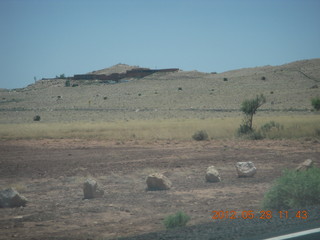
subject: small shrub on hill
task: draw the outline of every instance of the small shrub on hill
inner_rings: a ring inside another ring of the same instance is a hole
[[[317,98],[313,98],[311,101],[312,107],[313,105],[314,110],[319,111],[320,109],[320,99],[318,96]]]
[[[40,121],[41,119],[42,118],[38,115],[37,115],[33,117],[33,120],[36,121]]]
[[[166,228],[169,229],[173,228],[186,226],[187,223],[190,219],[190,217],[186,214],[181,211],[179,211],[175,214],[173,214],[166,217],[163,222]]]
[[[66,80],[65,83],[65,87],[70,87],[71,83],[70,84],[70,80]]]
[[[278,209],[276,210],[295,208],[303,208],[312,205],[320,204],[320,168],[314,167],[310,169],[305,171],[287,170],[284,171],[282,176],[276,180],[271,189],[266,193],[264,197],[263,204],[264,209]]]
[[[194,140],[199,141],[208,140],[208,137],[209,139],[207,132],[205,130],[201,130],[196,132],[192,135],[192,137]]]

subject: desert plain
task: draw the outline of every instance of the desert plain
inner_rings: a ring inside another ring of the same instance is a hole
[[[217,221],[212,219],[212,211],[253,211],[257,214],[268,209],[262,209],[262,201],[265,193],[285,169],[291,169],[307,159],[313,159],[315,166],[320,166],[320,114],[311,107],[311,99],[320,96],[320,59],[311,59],[275,66],[267,66],[236,70],[220,73],[204,73],[196,71],[180,71],[172,73],[156,73],[140,79],[125,79],[120,83],[102,83],[97,80],[70,80],[74,86],[66,87],[66,79],[45,79],[20,89],[0,89],[0,188],[13,187],[30,201],[24,208],[0,208],[0,239],[113,239],[124,238],[149,239],[135,236],[166,230],[162,222],[166,216],[180,210],[192,217],[187,226],[192,227],[208,224],[214,227]],[[252,98],[262,93],[267,100],[254,117],[254,126],[257,130],[264,124],[274,120],[283,127],[271,129],[264,140],[251,140],[237,137],[235,133],[244,118],[240,108],[242,101]],[[162,173],[172,181],[172,189],[164,191],[147,191],[145,177],[154,172]],[[82,184],[88,178],[96,179],[106,193],[102,198],[83,200]],[[257,168],[257,174],[251,178],[238,178],[235,169],[235,163],[252,160]],[[216,235],[207,239],[246,239],[247,233],[240,231],[227,232],[222,228],[215,231]],[[212,164],[220,173],[222,181],[218,183],[205,182],[205,169]],[[105,73],[123,72],[134,67],[119,64],[112,67],[94,72]],[[197,130],[206,130],[210,138],[204,141],[196,141],[191,137]],[[313,223],[320,219],[318,214],[313,212],[318,218],[292,223],[295,226]],[[250,220],[238,219],[243,223],[250,225]],[[251,236],[262,234],[264,230],[259,230]],[[36,115],[41,117],[41,121],[33,121]],[[274,220],[279,217],[275,211]]]

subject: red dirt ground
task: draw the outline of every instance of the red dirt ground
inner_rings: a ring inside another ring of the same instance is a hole
[[[88,140],[16,140],[14,141],[0,141],[0,189],[13,186],[30,201],[25,208],[0,209],[0,239],[110,239],[123,236],[130,236],[164,229],[163,220],[165,216],[181,210],[192,217],[188,225],[211,222],[212,210],[261,211],[261,201],[265,192],[269,189],[274,179],[280,176],[284,168],[293,168],[310,157],[320,167],[320,143],[316,141],[294,140],[273,141],[269,140],[257,141],[239,141],[233,140],[196,142],[192,141],[182,142],[167,141],[147,142],[109,142]],[[161,172],[173,182],[173,188],[167,191],[146,191],[145,177],[152,172]],[[99,199],[83,200],[82,184],[87,177],[95,178],[105,191],[105,196]],[[257,169],[257,174],[252,178],[237,178],[234,164],[239,161],[253,161]],[[213,164],[220,173],[222,179],[221,183],[205,183],[205,169]]]

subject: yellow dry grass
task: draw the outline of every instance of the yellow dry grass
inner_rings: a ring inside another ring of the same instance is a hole
[[[197,119],[175,119],[139,120],[112,122],[84,122],[62,123],[48,123],[38,122],[22,124],[0,124],[0,139],[4,140],[9,139],[38,139],[51,138],[55,139],[72,138],[94,139],[115,140],[183,140],[190,140],[192,135],[199,130],[205,130],[211,139],[222,139],[233,138],[237,129],[242,122],[242,117],[229,117],[227,118]],[[283,125],[283,129],[272,129],[268,136],[271,138],[289,138],[312,137],[319,137],[320,133],[320,115],[298,116],[286,116],[254,117],[254,126],[257,130],[264,124],[268,122],[273,121]]]

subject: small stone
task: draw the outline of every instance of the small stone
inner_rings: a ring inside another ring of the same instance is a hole
[[[313,165],[313,161],[310,159],[308,159],[303,162],[304,163],[299,164],[299,165],[296,169],[296,171],[305,171],[312,167]]]
[[[99,187],[96,181],[92,179],[87,179],[84,183],[83,187],[84,199],[89,199],[102,197],[104,195],[104,191],[101,189]]]
[[[205,177],[207,182],[220,182],[221,180],[220,174],[219,173],[214,166],[209,166],[207,169]]]

